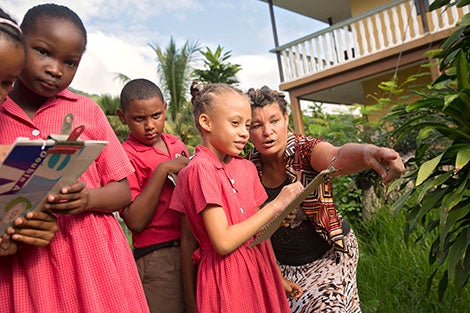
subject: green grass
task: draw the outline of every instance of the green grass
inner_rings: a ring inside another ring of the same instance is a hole
[[[442,302],[438,302],[437,281],[433,284],[430,293],[426,295],[427,281],[433,270],[428,261],[428,253],[431,242],[429,238],[415,243],[416,236],[411,238],[409,245],[404,242],[403,232],[404,216],[395,217],[382,208],[373,219],[354,226],[359,242],[360,255],[357,273],[357,280],[362,309],[364,313],[378,312],[383,313],[421,313],[440,312],[444,313],[461,312],[470,312],[470,288],[468,284],[460,296],[458,296],[450,283]]]

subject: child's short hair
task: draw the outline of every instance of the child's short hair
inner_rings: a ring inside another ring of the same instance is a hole
[[[82,21],[78,15],[73,11],[66,6],[49,3],[38,5],[33,7],[27,11],[21,24],[21,28],[25,37],[31,32],[35,30],[35,28],[38,24],[38,21],[43,21],[41,22],[47,23],[54,19],[59,20],[63,20],[68,21],[75,25],[82,34],[84,39],[84,47],[86,47],[87,41],[87,34],[86,29]]]
[[[24,46],[24,42],[23,37],[21,33],[21,30],[16,22],[11,18],[12,17],[0,8],[0,36],[5,37],[5,38],[13,41],[14,42],[19,43]]]
[[[193,108],[193,114],[197,128],[201,131],[199,121],[199,117],[201,114],[210,112],[212,108],[213,103],[216,97],[227,93],[235,93],[245,97],[247,96],[239,89],[230,85],[223,83],[202,83],[195,80],[191,84],[190,90],[192,97],[191,101]]]
[[[164,102],[163,94],[160,88],[154,83],[146,79],[135,79],[128,82],[123,88],[120,95],[120,108],[124,113],[130,101],[139,100],[145,100],[150,99],[156,97]]]

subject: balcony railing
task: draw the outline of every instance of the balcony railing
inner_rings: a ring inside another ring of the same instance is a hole
[[[318,73],[327,69],[404,44],[434,33],[454,27],[464,14],[469,13],[469,6],[458,8],[454,6],[446,10],[442,9],[422,14],[412,0],[393,2],[389,4],[333,25],[325,29],[276,48],[270,51],[280,54],[283,77],[282,82],[287,82]]]

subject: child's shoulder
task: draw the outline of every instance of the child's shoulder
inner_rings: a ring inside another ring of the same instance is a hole
[[[184,145],[183,141],[177,136],[172,134],[166,133],[161,133],[161,137],[167,142],[177,144],[182,144]]]
[[[91,98],[87,96],[80,94],[69,89],[65,89],[57,95],[60,98],[75,102],[80,106],[85,107],[82,109],[86,109],[89,110],[90,108],[99,109],[101,112],[102,110],[101,108],[96,101]]]
[[[235,156],[231,161],[229,164],[229,167],[238,168],[239,170],[241,169],[245,169],[250,171],[254,169],[256,169],[256,167],[253,162],[243,157],[239,156]]]

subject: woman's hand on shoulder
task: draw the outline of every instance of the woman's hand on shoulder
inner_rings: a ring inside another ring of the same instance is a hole
[[[90,201],[89,196],[89,192],[85,185],[85,183],[81,181],[77,181],[77,182],[69,186],[62,188],[59,193],[55,194],[51,194],[47,196],[47,201],[44,206],[44,209],[51,212],[59,214],[74,214],[79,213],[86,210]]]

